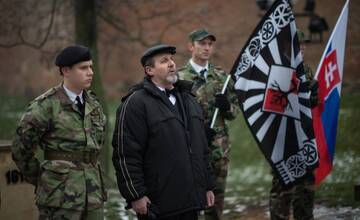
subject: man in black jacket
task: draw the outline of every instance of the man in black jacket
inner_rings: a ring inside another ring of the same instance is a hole
[[[119,189],[128,204],[138,215],[139,219],[197,219],[197,212],[215,204],[212,190],[214,183],[208,159],[208,153],[206,136],[204,130],[202,110],[191,93],[192,83],[187,81],[179,81],[173,56],[176,52],[176,48],[168,45],[157,45],[146,50],[141,58],[141,63],[144,68],[146,75],[143,82],[133,87],[126,96],[122,98],[122,103],[118,109],[113,140],[113,162],[115,167]]]

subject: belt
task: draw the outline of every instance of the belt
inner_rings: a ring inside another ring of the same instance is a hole
[[[82,151],[76,152],[64,152],[49,150],[45,150],[44,156],[45,160],[62,160],[76,162],[81,162],[89,164],[90,163],[96,163],[98,158],[99,152],[95,151],[95,152]]]

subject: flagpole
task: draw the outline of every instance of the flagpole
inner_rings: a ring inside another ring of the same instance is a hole
[[[211,122],[210,127],[211,128],[213,128],[219,111],[219,108],[216,108]],[[231,75],[228,75],[226,80],[222,89],[221,94],[224,94],[226,90],[226,89],[231,77]]]
[[[323,61],[326,55],[326,51],[323,53],[318,66],[316,71],[315,74],[314,78],[317,79],[320,71],[321,65],[321,64]],[[338,27],[340,20],[341,19],[338,19],[332,32],[329,38],[330,39],[331,39],[332,39],[335,33],[335,31]],[[349,0],[347,0],[344,5],[343,7],[340,15],[339,18],[341,18],[345,12],[345,10],[347,7],[349,3]],[[325,49],[326,48],[328,48],[330,43],[331,43],[330,40],[327,42]]]

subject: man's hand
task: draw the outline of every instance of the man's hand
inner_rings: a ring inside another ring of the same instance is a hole
[[[147,204],[151,202],[147,196],[146,196],[142,197],[142,198],[135,201],[131,202],[132,208],[135,212],[141,215],[146,215],[147,213]]]
[[[228,100],[226,95],[224,94],[216,94],[215,97],[215,102],[214,106],[218,108],[221,112],[225,112],[230,110],[230,104]]]
[[[208,207],[210,207],[214,205],[215,201],[215,197],[212,191],[207,191],[206,195],[207,199],[207,203]]]

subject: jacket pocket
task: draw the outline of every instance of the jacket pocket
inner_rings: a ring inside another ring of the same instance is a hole
[[[150,127],[149,131],[154,135],[160,133],[163,128],[167,126],[166,124],[169,123],[170,120],[176,120],[175,114],[168,112],[165,111],[160,114],[152,115],[154,116],[149,119],[149,127]]]
[[[105,139],[105,135],[106,121],[105,117],[102,117],[99,112],[99,114],[91,114],[91,122],[92,126],[91,131],[91,135],[95,142],[96,143],[100,146],[99,147],[103,146]]]
[[[56,207],[61,207],[65,200],[64,195],[66,184],[69,174],[69,167],[64,165],[60,166],[50,161],[46,161],[41,168],[41,173],[39,183],[36,194],[37,202],[38,205],[42,205]]]
[[[88,165],[83,167],[83,169],[78,170],[74,169],[70,170],[69,177],[66,183],[65,191],[64,196],[65,196],[65,200],[62,206],[63,208],[68,209],[83,210],[86,204],[89,211],[100,207],[103,205],[103,195],[101,187],[101,182],[98,170],[98,168],[92,165]]]
[[[201,121],[204,121],[204,119],[203,115],[202,110],[198,104],[197,103],[193,103],[192,108],[189,107],[188,110],[189,117],[192,119],[197,119]]]

